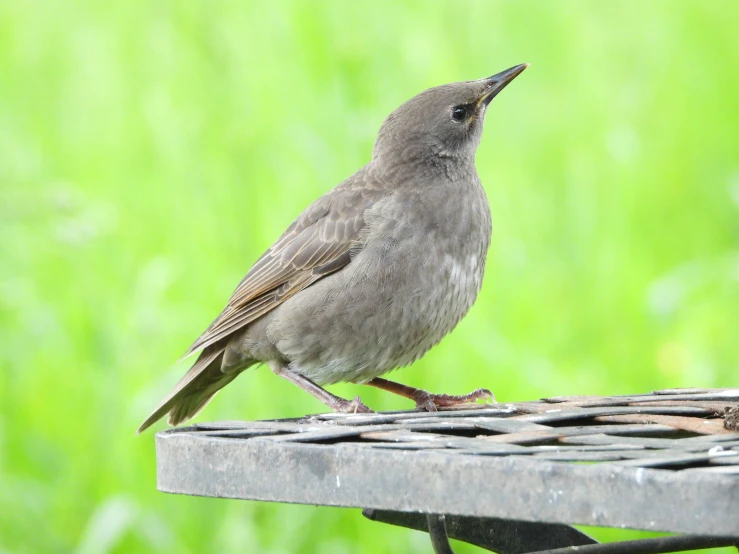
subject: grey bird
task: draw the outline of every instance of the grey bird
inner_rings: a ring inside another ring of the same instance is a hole
[[[481,138],[486,110],[492,99],[529,65],[523,63],[486,79],[442,85],[422,92],[393,111],[379,128],[370,163],[309,206],[256,262],[232,295],[225,309],[187,351],[185,356],[201,351],[196,362],[139,428],[139,433],[167,414],[170,426],[194,417],[218,391],[251,366],[265,362],[274,373],[299,386],[333,410],[341,412],[370,412],[358,396],[349,401],[332,394],[320,386],[344,381],[375,386],[414,400],[419,408],[434,411],[439,407],[493,398],[491,392],[482,388],[465,395],[434,394],[379,378],[383,374],[416,361],[448,334],[471,308],[481,287],[491,232],[490,208],[475,166],[475,154]]]

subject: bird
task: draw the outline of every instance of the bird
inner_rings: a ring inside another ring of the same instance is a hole
[[[371,413],[358,395],[352,401],[335,396],[322,386],[340,382],[366,384],[415,400],[417,408],[435,412],[438,408],[494,398],[488,388],[461,395],[435,394],[381,378],[386,373],[417,361],[453,329],[471,308],[481,288],[492,228],[490,207],[475,166],[475,155],[481,139],[485,115],[491,101],[529,65],[520,64],[487,78],[441,85],[424,91],[402,104],[383,121],[374,143],[371,158],[361,169],[307,207],[254,264],[233,293],[222,312],[185,353],[184,357],[201,352],[193,365],[138,429],[139,433],[166,415],[172,427],[194,417],[218,391],[251,366],[266,364],[277,375],[297,385],[337,413]]]

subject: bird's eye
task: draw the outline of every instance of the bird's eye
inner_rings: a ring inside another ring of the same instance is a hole
[[[452,109],[452,119],[458,122],[463,121],[467,116],[467,111],[466,107],[462,106],[457,106]]]

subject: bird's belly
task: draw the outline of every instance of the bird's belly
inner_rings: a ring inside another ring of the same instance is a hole
[[[407,365],[417,360],[449,333],[472,306],[480,289],[484,266],[484,248],[465,248],[465,252],[452,252],[436,244],[419,263],[407,263],[419,255],[400,247],[391,253],[361,252],[347,268],[316,283],[310,296],[299,295],[285,302],[271,325],[269,334],[278,350],[292,363],[292,368],[321,385],[342,381],[365,382],[395,368]]]

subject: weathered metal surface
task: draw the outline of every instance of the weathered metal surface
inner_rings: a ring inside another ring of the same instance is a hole
[[[685,391],[673,390],[644,395],[598,398],[562,398],[433,413],[417,412],[348,415],[326,414],[294,420],[211,423],[157,434],[158,483],[160,490],[177,493],[260,500],[357,507],[407,512],[644,529],[719,536],[739,536],[739,521],[735,516],[739,500],[739,433],[723,428],[723,416],[739,405],[739,389]]]

